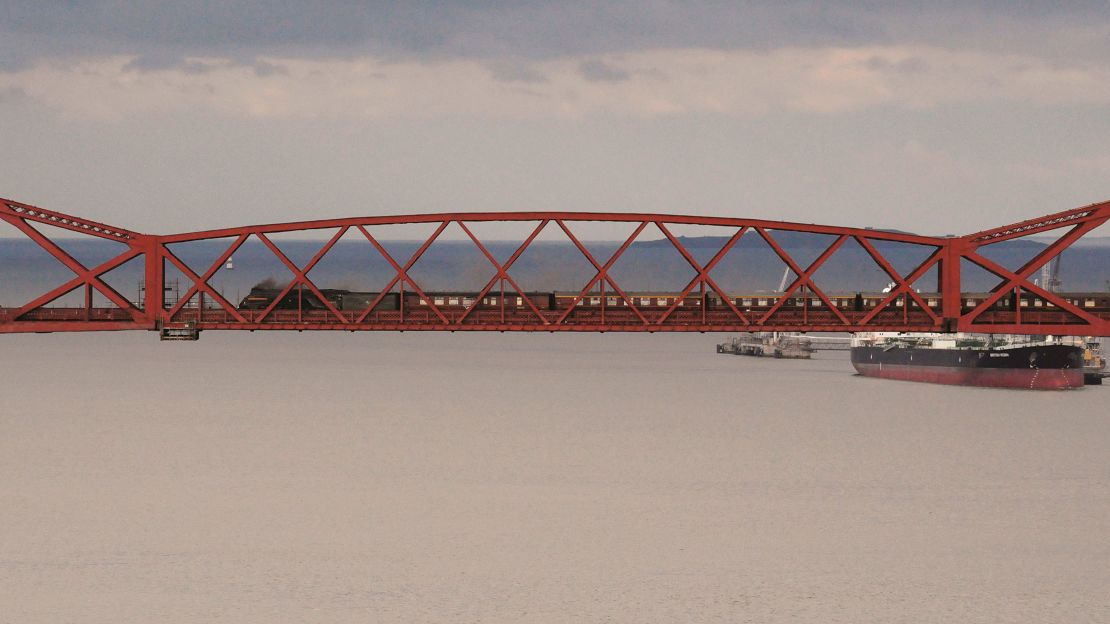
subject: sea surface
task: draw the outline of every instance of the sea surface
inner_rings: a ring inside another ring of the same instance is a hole
[[[160,343],[153,333],[0,336],[0,623],[243,622],[1110,622],[1110,387],[1044,392],[949,387],[855,377],[844,353],[823,353],[813,361],[778,361],[715,354],[716,335],[581,335],[207,332],[197,343]]]

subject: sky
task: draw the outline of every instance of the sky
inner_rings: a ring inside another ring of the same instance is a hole
[[[963,233],[1110,199],[1110,2],[910,2],[672,2],[661,0],[589,2],[240,2],[0,1],[0,196],[153,234],[330,217],[457,211],[548,210],[678,213],[895,228],[927,234]]]

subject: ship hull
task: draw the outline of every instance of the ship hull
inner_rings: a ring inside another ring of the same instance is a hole
[[[987,387],[1056,390],[1082,387],[1084,383],[1080,348],[1063,345],[1042,345],[1001,350],[895,348],[873,347],[852,347],[851,352],[852,365],[861,375],[881,378],[943,384]]]

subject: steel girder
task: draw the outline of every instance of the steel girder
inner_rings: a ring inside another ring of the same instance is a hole
[[[654,214],[550,212],[455,213],[333,219],[250,226],[168,235],[144,234],[0,198],[0,216],[73,273],[74,277],[17,308],[0,308],[0,333],[147,329],[187,326],[199,329],[397,331],[620,331],[624,332],[791,331],[836,332],[879,331],[928,331],[1110,336],[1110,310],[1088,310],[1030,280],[1037,271],[1086,234],[1110,220],[1110,202],[1099,203],[960,237],[937,237],[878,230],[751,219]],[[596,272],[565,308],[542,310],[525,293],[509,270],[546,228],[559,228]],[[490,264],[490,278],[464,310],[443,310],[409,272],[450,224],[457,224]],[[649,225],[655,225],[695,274],[665,310],[644,310],[614,278],[611,269]],[[396,273],[364,311],[339,310],[307,275],[349,231],[362,235]],[[743,310],[712,276],[717,265],[745,235],[761,238],[793,273],[794,278],[766,310]],[[259,240],[294,277],[265,310],[240,310],[208,284],[217,271],[251,236]],[[893,286],[880,303],[864,311],[849,311],[835,306],[813,276],[848,240],[856,241],[889,277]],[[126,245],[126,251],[96,266],[86,267],[35,227],[39,223]],[[1012,271],[981,255],[982,248],[1012,239],[1059,230],[1067,231],[1017,270]],[[502,264],[468,224],[513,221],[539,224]],[[581,222],[621,222],[634,225],[633,233],[607,258],[596,258],[573,230]],[[433,224],[434,231],[409,258],[394,258],[368,227],[401,224]],[[725,226],[736,232],[704,266],[671,230],[685,225]],[[335,234],[304,266],[298,266],[269,239],[272,234],[337,229]],[[103,275],[140,256],[144,263],[145,297],[136,306],[104,281]],[[171,244],[231,238],[231,243],[202,274],[194,271],[169,248]],[[774,237],[781,231],[829,235],[833,240],[815,260],[803,266]],[[960,267],[966,261],[997,276],[1000,283],[972,307],[964,304]],[[934,249],[915,269],[901,275],[875,243],[906,243]],[[163,301],[167,262],[193,283],[177,304],[166,310]],[[278,303],[295,289],[314,294],[327,310],[278,310]],[[991,309],[1006,296],[1024,292],[1041,298],[1052,310]],[[420,309],[406,309],[404,296],[397,311],[379,310],[384,297],[396,287],[416,294]],[[931,305],[913,285],[935,267],[938,275],[937,302]],[[49,308],[47,304],[81,287],[86,299],[83,308]],[[515,291],[526,304],[522,309],[507,310],[503,294]],[[697,289],[703,303],[697,310],[681,309],[681,302]],[[600,291],[599,309],[584,310],[578,303]],[[478,304],[497,287],[499,306],[493,310]],[[92,292],[98,292],[116,307],[92,307]],[[713,293],[720,303],[710,310],[703,295]],[[788,301],[801,295],[802,309],[789,309]],[[186,306],[195,295],[201,301],[195,310]],[[610,297],[621,301],[617,306],[606,305]],[[812,297],[822,302],[814,308],[808,304]]]

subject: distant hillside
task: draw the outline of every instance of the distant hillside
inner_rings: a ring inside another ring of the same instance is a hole
[[[818,248],[823,250],[832,243],[835,237],[828,235],[788,231],[774,231],[769,234],[779,244],[785,248],[801,249]],[[730,237],[720,236],[703,236],[697,237],[675,236],[685,247],[702,249],[709,248],[718,250],[728,241]],[[1055,239],[1047,241],[1028,239],[1019,239],[996,244],[1008,249],[1029,249],[1044,248]],[[664,238],[655,240],[634,242],[632,246],[645,247],[670,247],[670,241]],[[1104,241],[1106,245],[1110,246],[1110,239],[1094,239]],[[743,236],[759,236],[752,232]],[[1096,244],[1083,246],[1100,246]]]
[[[0,240],[0,305],[17,306],[74,275],[27,240]],[[612,275],[624,289],[632,291],[681,290],[695,273],[666,240],[634,243],[612,268]],[[592,278],[596,271],[570,243],[537,242],[513,266],[509,272],[525,290],[579,290]],[[490,263],[470,242],[443,242],[433,245],[410,273],[427,290],[480,290],[495,271]],[[382,289],[395,273],[368,243],[343,241],[309,275],[321,287],[374,291]],[[758,236],[745,236],[711,274],[721,287],[731,292],[776,291],[786,266]],[[830,292],[880,291],[890,280],[859,245],[850,239],[814,276],[819,286]],[[234,255],[234,270],[220,270],[211,283],[227,297],[238,301],[254,285],[268,278],[285,284],[292,275],[262,244],[251,240]],[[1110,245],[1072,248],[1065,252],[1060,273],[1065,290],[1106,290],[1110,279]],[[832,240],[807,234],[776,232],[775,237],[802,266],[808,265]],[[1046,245],[1037,241],[1015,241],[984,247],[984,256],[1014,269]],[[907,273],[932,252],[932,247],[876,243],[877,247],[901,274]],[[226,248],[226,241],[205,241],[175,248],[180,258],[199,273]],[[65,245],[67,251],[91,267],[116,253],[109,242],[70,240]],[[134,261],[110,274],[106,281],[128,298],[136,299],[142,275],[141,261]],[[682,238],[697,262],[706,263],[727,240],[722,237]],[[279,244],[294,262],[303,265],[321,247],[322,241],[292,241]],[[976,267],[964,267],[964,281],[966,290],[986,290],[999,281]],[[614,242],[585,242],[599,262],[605,262],[620,244]],[[417,242],[389,242],[386,246],[401,263],[419,246]],[[496,258],[504,260],[515,250],[517,243],[493,242],[487,245]],[[935,289],[936,273],[929,273],[916,284],[922,290]],[[177,276],[182,293],[190,283],[172,267],[166,270],[171,281]],[[66,303],[75,304],[81,293],[74,293]]]
[[[1110,248],[1110,237],[1085,237],[1074,243],[1072,247],[1093,247]],[[1042,242],[1047,245],[1052,243],[1057,238],[1050,238],[1030,237]]]

